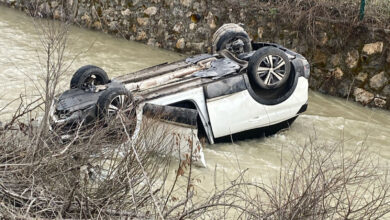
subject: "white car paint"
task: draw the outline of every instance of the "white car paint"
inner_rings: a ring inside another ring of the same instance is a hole
[[[215,138],[221,137],[244,131],[276,124],[290,119],[296,116],[301,107],[307,102],[308,96],[308,81],[303,77],[299,77],[297,86],[292,95],[285,101],[276,105],[266,105],[259,103],[251,96],[247,90],[225,96],[207,100],[208,111],[213,133]]]
[[[263,126],[267,126],[269,123],[269,119],[264,106],[253,99],[247,90],[221,97],[218,97],[214,99],[207,100],[207,105],[209,113],[210,119],[211,124],[213,132],[215,138],[221,137],[243,131],[252,129]]]
[[[270,119],[270,125],[276,124],[290,119],[296,116],[301,107],[307,102],[308,98],[308,80],[303,77],[299,77],[297,85],[293,93],[288,99],[283,102],[276,105],[266,105],[265,107],[268,115]]]

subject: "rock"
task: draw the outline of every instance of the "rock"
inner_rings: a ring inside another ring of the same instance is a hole
[[[201,42],[202,43],[193,43],[187,42],[186,45],[187,48],[190,48],[196,51],[197,52],[202,52],[204,47],[205,43]]]
[[[181,8],[177,7],[176,7],[174,8],[173,9],[171,15],[178,17],[182,17],[184,16],[184,12]]]
[[[351,81],[349,80],[347,81],[343,80],[337,87],[337,94],[342,97],[348,97],[350,92]]]
[[[315,52],[313,60],[315,62],[312,64],[321,64],[325,65],[327,61],[327,55],[319,50],[315,50],[317,51]]]
[[[53,13],[53,18],[57,20],[59,20],[61,18],[62,14],[60,10],[56,9]]]
[[[385,76],[385,72],[380,72],[382,73],[377,74],[370,79],[370,84],[369,82],[370,87],[376,90],[378,90],[385,86],[387,84],[388,80],[389,79]]]
[[[260,40],[261,38],[262,40],[264,32],[264,28],[262,27],[258,27],[257,33]]]
[[[383,60],[378,58],[372,58],[374,59],[370,59],[369,63],[365,66],[371,69],[373,69],[379,71],[383,69],[383,64],[385,63],[381,61]]]
[[[177,33],[181,33],[182,29],[183,29],[183,25],[180,23],[179,23],[175,24],[175,26],[173,27],[173,31]]]
[[[100,21],[95,21],[92,26],[94,28],[98,30],[100,30],[102,27],[102,25]]]
[[[336,67],[340,65],[341,61],[341,55],[339,54],[335,54],[331,56],[330,60],[330,64],[334,67]]]
[[[152,46],[154,46],[156,42],[157,41],[153,38],[150,38],[147,43],[147,45]]]
[[[114,9],[110,8],[107,9],[102,12],[103,17],[104,17],[108,20],[112,19],[115,15],[115,13]]]
[[[329,39],[326,32],[321,32],[319,38],[320,36],[319,42],[321,46],[322,46],[326,45]]]
[[[332,73],[331,73],[334,78],[339,80],[343,77],[344,73],[338,66]]]
[[[209,23],[210,30],[211,29],[213,30],[217,27],[214,19],[211,19],[211,21]]]
[[[211,29],[215,29],[216,27],[216,25],[214,17],[215,17],[212,12],[209,12],[206,18],[209,26]]]
[[[365,44],[363,48],[363,53],[368,54],[366,55],[371,55],[379,53],[382,53],[383,49],[383,44],[384,46],[383,42],[377,42],[375,43]]]
[[[110,31],[117,32],[118,30],[118,22],[117,21],[113,21],[109,23],[108,26]]]
[[[85,24],[89,25],[91,23],[91,19],[89,15],[86,13],[81,17],[81,19]]]
[[[192,2],[192,0],[180,0],[180,3],[184,6],[188,7],[191,6]]]
[[[142,26],[147,26],[149,23],[149,18],[139,18],[138,16],[137,20],[138,24],[140,24]]]
[[[180,38],[177,42],[176,44],[176,48],[178,49],[182,49],[181,50],[185,48],[185,39],[184,38]]]
[[[130,9],[125,9],[127,10],[121,11],[121,14],[124,16],[129,16],[131,13]]]
[[[164,22],[161,18],[158,22],[158,26],[160,27],[164,27]]]
[[[345,61],[346,64],[348,68],[352,69],[356,67],[357,67],[358,62],[359,58],[359,52],[355,49],[351,51],[350,50],[347,54],[347,57]]]
[[[136,39],[138,41],[146,40],[147,39],[147,35],[145,31],[142,31],[138,33]]]
[[[130,22],[126,19],[125,18],[122,22],[121,28],[126,27],[127,30],[130,26]]]
[[[58,6],[58,2],[56,1],[52,1],[51,3],[51,7],[54,8],[56,8]]]
[[[91,10],[91,14],[93,19],[95,20],[99,19],[99,16],[97,11],[94,5],[93,7],[92,5]]]
[[[387,85],[383,88],[382,93],[385,97],[386,96],[390,96],[390,85]]]
[[[150,7],[144,10],[144,14],[149,15],[147,16],[152,16],[156,14],[157,12],[157,8],[155,7]]]
[[[73,0],[67,0],[67,5],[70,7],[74,6],[73,5]]]
[[[363,83],[367,80],[368,76],[368,74],[363,72],[361,72],[358,74],[359,75],[355,77],[355,81],[356,80],[359,82]]]
[[[39,12],[40,12],[45,16],[49,14],[50,12],[50,7],[48,3],[46,2],[44,3],[42,3],[39,7]]]
[[[374,105],[377,107],[382,108],[386,106],[386,100],[381,98],[375,98],[374,101]]]
[[[190,30],[194,30],[196,28],[196,24],[194,23],[190,23],[189,28]]]
[[[359,88],[355,88],[353,95],[355,96],[355,101],[358,102],[363,103],[361,104],[366,105],[370,103],[374,98],[374,94],[367,91],[363,89]]]

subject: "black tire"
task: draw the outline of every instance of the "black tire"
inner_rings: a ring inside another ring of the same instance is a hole
[[[103,85],[108,84],[110,80],[106,72],[102,69],[96,66],[91,65],[87,65],[78,69],[74,74],[72,78],[70,83],[70,87],[71,89],[76,88],[84,89],[89,88],[92,84],[95,85]]]
[[[248,76],[254,83],[257,86],[264,89],[275,89],[280,87],[284,85],[287,81],[290,75],[291,68],[291,64],[286,54],[281,50],[277,48],[269,46],[270,47],[264,47],[256,51],[249,61],[248,66]]]
[[[97,103],[96,113],[97,117],[102,118],[109,118],[116,115],[118,110],[124,110],[130,107],[133,102],[133,97],[129,90],[128,90],[124,87],[111,87],[104,91],[100,96]],[[134,111],[130,112],[128,113],[132,115]],[[113,108],[113,107],[113,106],[117,108]]]
[[[217,53],[222,50],[226,49],[233,53],[237,56],[240,54],[245,53],[252,51],[252,47],[250,38],[246,31],[240,26],[236,24],[225,24],[218,29],[213,36],[212,45],[212,52]],[[241,46],[234,46],[235,43],[244,44]]]
[[[230,30],[234,29],[238,31],[244,30],[243,29],[243,28],[237,24],[233,23],[228,23],[223,25],[218,29],[217,30],[213,35],[213,37],[212,42],[216,42],[222,35],[222,33],[227,32],[225,31]]]

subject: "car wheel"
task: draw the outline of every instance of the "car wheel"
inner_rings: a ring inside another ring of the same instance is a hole
[[[261,88],[266,89],[273,89],[278,88],[284,85],[289,77],[291,68],[291,64],[286,54],[281,50],[277,48],[273,47],[265,47],[256,51],[254,55],[250,58],[248,66],[248,75],[255,84]]]
[[[222,26],[214,33],[212,41],[212,52],[217,53],[222,50],[227,50],[231,52],[237,56],[243,53],[246,53],[252,51],[252,47],[250,38],[246,31],[240,26],[236,24],[226,24]]]
[[[90,86],[99,85],[104,85],[106,84],[110,81],[106,72],[102,69],[96,66],[91,65],[87,65],[80,68],[75,72],[71,80],[70,87],[71,89],[75,88],[86,89],[92,87]]]
[[[97,116],[101,118],[111,118],[118,114],[119,111],[124,111],[129,110],[129,112],[125,114],[132,114],[131,110],[128,109],[131,105],[133,102],[133,97],[129,90],[123,87],[111,87],[113,88],[109,88],[102,93],[99,98],[97,104]]]

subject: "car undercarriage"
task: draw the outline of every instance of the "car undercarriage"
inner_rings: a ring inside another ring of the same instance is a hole
[[[306,109],[308,97],[308,80],[310,73],[310,65],[303,56],[276,44],[252,42],[243,28],[235,24],[228,24],[221,27],[215,34],[213,38],[213,53],[196,55],[183,60],[172,63],[165,63],[132,73],[109,79],[106,72],[98,67],[90,65],[80,68],[74,75],[71,81],[70,89],[61,94],[53,105],[51,115],[53,127],[70,128],[76,124],[83,123],[87,124],[102,118],[114,117],[123,109],[132,108],[134,112],[135,127],[132,135],[135,140],[145,118],[152,118],[164,124],[171,126],[174,133],[189,137],[193,140],[190,144],[179,141],[172,145],[174,149],[180,149],[172,152],[181,159],[186,158],[190,155],[202,166],[206,165],[198,133],[205,135],[209,143],[213,144],[215,139],[258,128],[266,127],[290,120],[296,117]],[[178,137],[173,135],[172,140]]]

